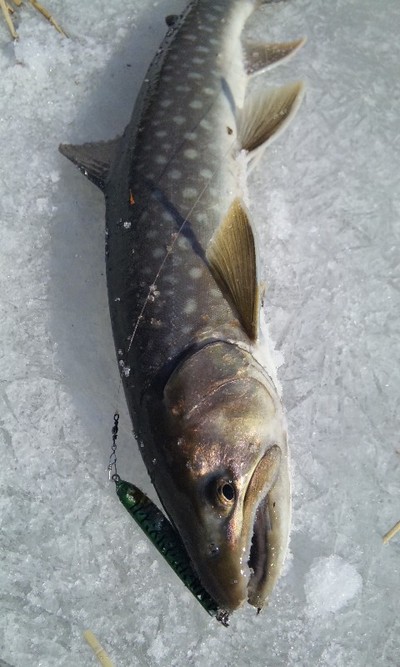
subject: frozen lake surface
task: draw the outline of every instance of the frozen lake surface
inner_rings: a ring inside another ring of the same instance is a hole
[[[372,0],[295,0],[263,7],[247,26],[250,35],[273,42],[308,36],[308,45],[289,63],[258,79],[257,86],[304,79],[307,85],[306,99],[292,127],[268,149],[250,181],[253,220],[257,220],[267,290],[265,309],[272,336],[285,361],[279,370],[289,424],[293,477],[293,525],[288,564],[270,604],[258,617],[250,606],[234,614],[227,630],[208,617],[132,522],[120,504],[106,474],[114,409],[120,408],[119,470],[155,497],[132,435],[121,391],[108,314],[104,258],[104,205],[102,195],[58,153],[58,143],[109,139],[121,132],[129,119],[138,87],[165,31],[164,15],[180,12],[185,0],[46,1],[71,39],[65,39],[28,7],[19,12],[19,43],[11,43],[4,25],[0,25],[0,303],[1,311],[0,384],[0,526],[0,659],[13,667],[89,667],[97,662],[81,636],[87,627],[96,634],[117,667],[260,665],[264,667],[394,667],[400,665],[399,536],[383,546],[382,535],[399,519],[400,305],[400,95],[398,41],[400,14],[399,0],[386,0],[384,11]]]

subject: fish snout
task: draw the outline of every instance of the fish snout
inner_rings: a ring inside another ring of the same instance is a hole
[[[209,542],[205,556],[203,565],[199,571],[199,575],[203,584],[206,589],[218,603],[220,608],[230,612],[242,606],[248,598],[249,571],[245,557],[245,550],[241,544],[233,545],[226,543],[222,545],[215,542]]]

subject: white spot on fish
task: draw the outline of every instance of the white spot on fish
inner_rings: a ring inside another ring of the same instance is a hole
[[[200,213],[196,215],[196,221],[200,223],[206,223],[208,219],[207,215],[204,213]]]
[[[192,79],[199,80],[204,78],[203,75],[202,75],[197,72],[189,72],[187,76],[188,78]]]
[[[202,104],[201,100],[195,99],[189,105],[190,108],[195,109],[201,109],[203,106],[203,102]]]
[[[198,45],[195,50],[198,52],[203,53],[208,53],[210,49],[209,48],[209,47],[202,45]],[[212,41],[210,40],[209,40],[210,42]]]
[[[192,63],[196,65],[198,64],[200,65],[204,63],[205,62],[203,58],[195,57],[193,58],[192,59]]]
[[[175,90],[178,92],[190,92],[190,87],[186,85],[178,84],[177,86],[176,84]]]
[[[197,40],[197,36],[189,33],[190,34],[182,34],[182,38],[187,40],[190,41],[195,41]]]
[[[174,275],[170,274],[163,276],[163,281],[171,285],[175,285],[178,284],[178,280]]]
[[[205,119],[202,119],[199,124],[201,127],[209,131],[213,129],[213,128],[209,121]]]
[[[195,299],[191,298],[189,299],[188,299],[183,310],[186,315],[189,315],[193,313],[197,310],[197,303]]]
[[[166,130],[158,130],[155,134],[156,137],[158,138],[162,138],[167,136],[167,134]]]
[[[214,89],[209,87],[205,87],[204,89],[203,87],[203,93],[206,95],[213,95],[214,93]]]
[[[205,169],[201,169],[199,173],[203,178],[208,179],[212,178],[213,174],[213,173],[210,169],[204,168]]]
[[[184,134],[184,137],[186,140],[193,141],[197,139],[197,133],[193,132],[188,132]]]
[[[197,267],[193,267],[189,270],[189,274],[192,279],[198,279],[202,276],[203,272],[203,271],[201,268]]]
[[[165,99],[160,102],[160,106],[163,108],[167,108],[171,106],[173,102],[172,100],[167,98],[168,99]]]
[[[165,250],[161,247],[156,247],[152,252],[152,256],[156,259],[158,259],[164,256],[165,254]]]
[[[131,228],[131,224],[133,224],[129,221],[125,221],[123,224],[123,226],[125,229],[129,229]]]
[[[162,219],[167,222],[169,222],[173,221],[173,216],[167,211],[163,211],[162,215]]]
[[[167,151],[171,148],[171,144],[169,143],[163,143],[161,146],[162,149]]]
[[[182,172],[177,169],[173,169],[168,172],[169,179],[170,178],[174,180],[179,180],[182,176]]]
[[[190,187],[185,187],[182,192],[182,196],[186,199],[188,199],[196,197],[198,193],[198,191],[196,188]]]
[[[189,159],[194,159],[198,157],[198,151],[193,148],[189,148],[184,151],[184,156]]]
[[[172,119],[175,124],[180,125],[184,124],[186,121],[185,117],[180,115],[176,115],[178,116],[174,116],[173,119]]]
[[[179,247],[182,249],[188,249],[190,246],[190,242],[185,237],[181,236],[180,236],[177,242]]]
[[[158,164],[163,165],[167,163],[167,159],[165,155],[160,154],[155,157],[155,162]]]

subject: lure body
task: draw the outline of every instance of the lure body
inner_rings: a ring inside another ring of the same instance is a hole
[[[178,534],[165,516],[151,500],[139,489],[130,483],[117,478],[116,483],[117,495],[125,508],[185,585],[200,603],[209,615],[217,617],[224,625],[228,625],[228,616],[219,610],[217,604],[203,588],[197,575],[193,569],[182,541]]]
[[[246,600],[261,609],[278,578],[286,552],[290,521],[290,490],[285,419],[276,380],[275,369],[260,326],[261,304],[255,232],[247,208],[246,171],[253,167],[267,143],[279,134],[299,107],[303,86],[297,83],[248,95],[248,77],[293,54],[303,41],[280,44],[249,44],[240,40],[244,23],[260,2],[249,0],[194,0],[171,27],[148,72],[130,122],[120,140],[60,148],[106,194],[107,250],[107,276],[111,317],[118,361],[135,434],[148,470],[163,505],[180,536],[204,588],[223,610],[232,611]]]

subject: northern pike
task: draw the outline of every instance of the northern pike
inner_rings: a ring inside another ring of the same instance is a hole
[[[181,16],[168,18],[169,30],[149,69],[124,135],[112,141],[77,146],[63,145],[59,148],[106,196],[106,255],[109,302],[118,362],[136,439],[161,503],[183,541],[192,564],[206,590],[227,613],[247,602],[259,609],[266,603],[280,574],[287,549],[291,509],[289,467],[286,425],[274,364],[264,335],[256,237],[249,215],[245,173],[253,167],[267,144],[277,137],[297,111],[304,91],[300,82],[248,93],[249,78],[295,53],[305,40],[276,44],[251,43],[240,38],[246,20],[262,2],[255,0],[193,0]]]

